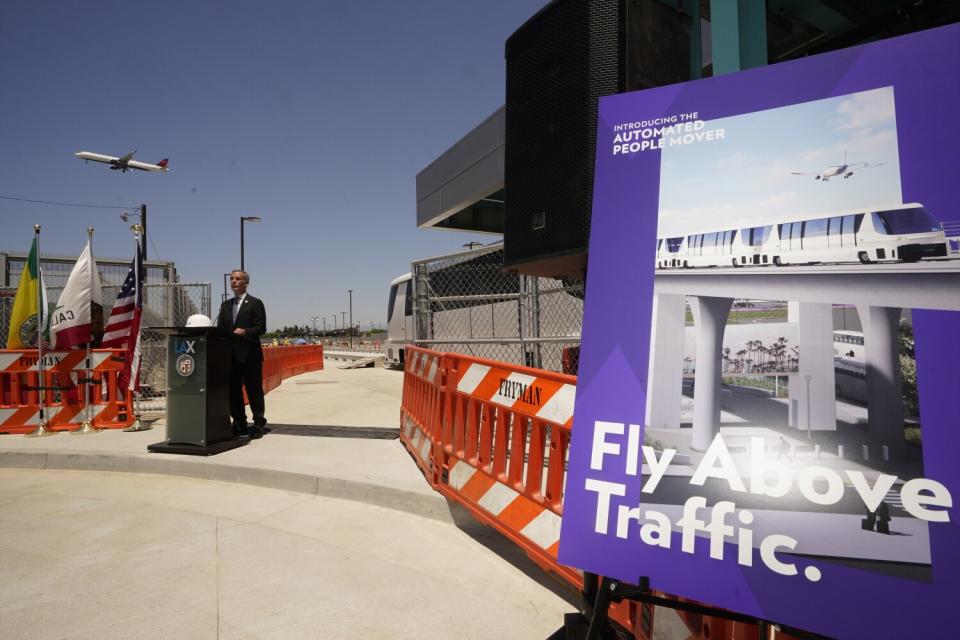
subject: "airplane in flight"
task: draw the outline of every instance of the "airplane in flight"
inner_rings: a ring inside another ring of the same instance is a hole
[[[81,151],[74,154],[76,157],[85,161],[94,161],[109,164],[111,170],[118,170],[122,172],[126,172],[131,169],[136,169],[146,171],[168,171],[168,159],[163,159],[154,164],[132,160],[132,156],[137,152],[135,150],[121,157],[114,157],[85,151]]]
[[[847,179],[853,175],[855,170],[865,169],[880,166],[887,163],[885,162],[871,164],[867,162],[851,163],[847,163],[847,153],[844,151],[842,164],[829,166],[818,172],[792,172],[792,175],[813,175],[815,180],[826,182],[831,178],[840,177]]]

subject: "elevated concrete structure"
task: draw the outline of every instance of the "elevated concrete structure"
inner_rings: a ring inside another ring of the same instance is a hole
[[[681,396],[685,339],[685,328],[686,297],[678,294],[656,294],[653,303],[653,316],[651,324],[650,353],[645,424],[650,427],[660,429],[680,428]]]
[[[833,348],[833,318],[832,305],[828,303],[790,302],[788,307],[789,321],[796,323],[800,355],[798,372],[791,381],[788,425],[802,431],[835,430],[837,417],[835,397],[835,374]]]
[[[655,293],[739,298],[744,297],[760,299],[926,309],[960,310],[960,259],[902,264],[791,266],[779,268],[714,268],[658,271],[655,280]]]
[[[733,302],[732,298],[723,298],[704,296],[698,296],[693,299],[691,306],[693,312],[695,325],[699,327],[697,346],[697,366],[695,376],[695,386],[692,447],[696,451],[706,451],[720,427],[721,352],[726,321]]]
[[[833,344],[834,304],[856,305],[864,329],[868,394],[867,400],[871,440],[888,448],[892,458],[903,454],[904,446],[897,331],[902,307],[960,311],[960,260],[945,260],[903,264],[877,265],[822,265],[794,267],[700,269],[659,271],[655,278],[651,350],[648,374],[646,425],[654,429],[679,428],[684,347],[683,300],[689,296],[696,329],[696,363],[692,449],[704,451],[720,428],[721,353],[726,319],[734,297],[789,301],[789,322],[795,323],[800,356],[798,373],[792,376],[787,424],[800,431],[835,431],[837,422]]]
[[[901,397],[901,385],[899,356],[897,348],[899,320],[902,309],[895,307],[864,306],[857,307],[863,325],[868,406],[871,434],[878,443],[890,447],[890,454],[895,457],[901,454],[906,445],[903,436],[903,407]],[[954,292],[954,298],[960,298],[960,289]]]

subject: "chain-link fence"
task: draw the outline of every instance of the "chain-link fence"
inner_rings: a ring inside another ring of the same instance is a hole
[[[559,279],[517,275],[503,271],[503,243],[497,243],[476,250],[416,261],[412,265],[414,298],[413,302],[417,345],[555,371],[576,371],[576,356],[580,342],[583,316],[584,283],[582,279]]]
[[[144,285],[141,342],[142,351],[140,375],[142,390],[141,410],[152,413],[164,412],[166,404],[166,338],[149,327],[184,326],[191,315],[198,314],[211,315],[211,283],[159,283]],[[5,348],[16,289],[0,288],[0,347]],[[110,311],[121,287],[116,285],[106,285],[102,287],[105,319],[109,318]],[[54,303],[59,299],[63,287],[47,287],[48,302]]]

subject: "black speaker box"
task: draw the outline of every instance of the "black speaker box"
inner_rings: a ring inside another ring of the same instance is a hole
[[[590,225],[598,100],[601,96],[678,82],[689,78],[689,35],[682,14],[655,0],[554,0],[520,27],[506,42],[505,234],[505,268],[524,274],[548,276],[583,276]]]

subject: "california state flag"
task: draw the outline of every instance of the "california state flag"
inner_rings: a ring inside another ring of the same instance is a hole
[[[94,340],[95,334],[102,334],[102,291],[97,267],[92,253],[90,240],[87,244],[72,271],[66,285],[50,318],[50,340],[54,349],[61,350],[71,349]]]

